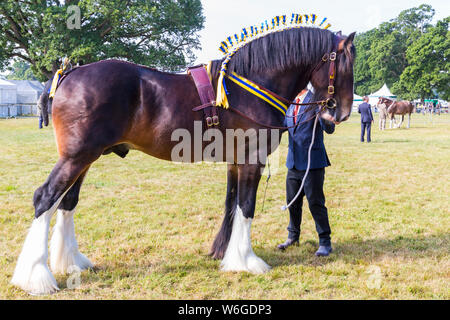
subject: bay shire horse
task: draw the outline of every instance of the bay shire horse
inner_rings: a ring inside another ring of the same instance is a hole
[[[59,159],[44,184],[35,191],[34,198],[35,217],[25,241],[11,282],[32,294],[49,294],[59,289],[47,264],[49,227],[52,216],[57,212],[57,217],[50,245],[50,266],[54,273],[67,273],[69,268],[87,269],[94,265],[79,251],[75,236],[73,219],[82,183],[92,163],[105,153],[114,152],[125,156],[129,149],[135,149],[160,159],[172,161],[171,152],[178,142],[172,140],[172,132],[181,128],[193,135],[196,121],[202,123],[203,113],[191,110],[202,103],[191,75],[161,72],[151,68],[117,60],[106,60],[80,67],[71,71],[61,83],[53,100],[52,117]],[[335,108],[321,109],[320,114],[323,119],[337,123],[347,120],[351,112],[353,97],[353,66],[355,51],[353,44],[354,33],[346,37],[321,28],[294,28],[268,34],[245,45],[231,59],[227,72],[235,72],[291,101],[310,81],[315,89],[315,99],[325,99],[331,96],[335,99]],[[270,267],[254,253],[251,246],[250,229],[254,214],[257,189],[265,163],[250,163],[246,155],[245,163],[237,163],[235,158],[226,159],[225,155],[216,161],[228,162],[227,190],[224,219],[210,251],[212,258],[222,259],[221,270],[260,273],[268,271]],[[261,99],[226,78],[229,105],[249,118],[223,108],[218,108],[220,123],[216,129],[223,134],[228,129],[254,129],[260,136],[261,123],[271,126],[283,126],[285,115]],[[336,51],[333,93],[329,90],[331,62],[322,59],[331,55]],[[216,90],[222,60],[214,60],[211,69],[212,81]],[[267,150],[268,155],[276,149],[281,138],[281,134],[275,146]],[[243,141],[248,152],[259,152],[250,148],[247,140]],[[193,151],[189,162],[196,161]],[[266,146],[273,146],[268,140]],[[267,140],[272,136],[266,134]]]
[[[404,120],[404,116],[408,113],[408,123],[407,128],[410,128],[411,115],[414,111],[415,107],[410,101],[395,101],[387,98],[381,97],[379,100],[379,104],[384,103],[387,107],[387,112],[390,119],[390,127],[392,130],[392,122],[398,128],[400,128]],[[397,125],[395,118],[396,114],[401,116],[401,122]]]

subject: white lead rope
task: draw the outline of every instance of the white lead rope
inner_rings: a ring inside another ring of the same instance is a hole
[[[301,193],[302,190],[308,174],[310,169],[311,159],[311,153],[312,147],[314,143],[315,138],[316,126],[319,118],[319,114],[317,114],[314,124],[313,128],[312,139],[308,152],[308,161],[307,168],[300,187],[296,195],[291,201],[289,204],[285,205],[281,208],[284,212],[286,210],[294,203]]]

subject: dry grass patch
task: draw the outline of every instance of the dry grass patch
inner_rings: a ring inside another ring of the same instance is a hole
[[[48,299],[326,299],[449,299],[449,258],[450,238],[449,234],[450,144],[450,115],[435,117],[433,123],[421,115],[413,115],[411,129],[387,130],[383,132],[373,129],[373,144],[359,143],[359,118],[355,116],[337,128],[336,133],[325,138],[332,165],[326,172],[326,192],[335,254],[321,260],[313,255],[318,243],[313,220],[305,204],[300,247],[283,252],[276,251],[275,246],[287,236],[288,215],[280,210],[285,198],[285,168],[283,163],[286,155],[287,135],[283,137],[278,172],[273,175],[268,188],[264,212],[261,212],[264,184],[260,188],[252,234],[254,251],[274,268],[265,275],[219,272],[219,261],[212,260],[206,255],[221,223],[226,186],[225,164],[202,164],[182,165],[161,161],[133,151],[124,161],[113,155],[104,156],[91,167],[82,190],[75,220],[80,250],[94,262],[97,269],[81,273],[81,286],[75,290],[67,289],[67,276],[56,276],[61,291]],[[24,238],[33,218],[32,196],[34,191],[47,177],[57,158],[52,128],[37,131],[37,119],[0,120],[0,299],[36,299],[9,284]]]

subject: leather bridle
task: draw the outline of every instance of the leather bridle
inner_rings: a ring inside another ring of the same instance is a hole
[[[328,81],[329,81],[327,90],[328,96],[327,98],[322,100],[304,103],[300,103],[294,102],[282,97],[266,88],[253,82],[253,81],[246,79],[250,82],[255,85],[261,90],[273,96],[288,105],[308,106],[319,105],[320,107],[319,113],[326,108],[330,109],[334,109],[338,106],[335,97],[334,99],[335,92],[336,68],[337,64],[336,62],[337,58],[343,51],[343,49],[339,49],[339,44],[342,38],[335,34],[334,44],[331,53],[325,53],[321,60],[315,67],[311,73],[311,75],[322,68],[325,63],[329,62]],[[302,122],[297,122],[295,125],[287,127],[283,126],[273,126],[261,123],[249,117],[244,113],[234,108],[228,108],[243,117],[259,125],[272,129],[288,129],[296,127],[301,124],[309,121],[313,119],[315,115]],[[310,112],[310,108],[306,108],[302,113]],[[286,117],[293,117],[295,116],[290,116],[286,115]]]

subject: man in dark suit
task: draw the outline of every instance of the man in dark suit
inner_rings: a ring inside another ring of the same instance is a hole
[[[366,130],[367,132],[367,142],[371,143],[371,125],[374,121],[372,113],[370,104],[368,103],[369,99],[366,95],[363,99],[363,103],[359,105],[358,109],[358,113],[362,114],[361,115],[361,142],[364,142],[364,137]]]
[[[331,235],[327,209],[325,206],[325,197],[323,191],[325,168],[330,165],[323,141],[323,130],[329,134],[333,133],[335,129],[334,124],[327,124],[320,117],[316,127],[315,140],[311,152],[311,158],[310,169],[303,188],[300,195],[289,209],[290,216],[290,220],[288,228],[288,238],[285,243],[278,245],[279,250],[284,250],[290,246],[299,244],[300,228],[302,216],[302,211],[303,197],[306,195],[311,213],[314,219],[319,238],[319,248],[316,253],[317,256],[327,256],[332,252],[330,233]],[[289,144],[287,160],[286,164],[288,171],[286,182],[287,202],[289,203],[296,195],[300,187],[308,165],[308,150],[311,143],[314,124],[314,116],[318,111],[318,107],[290,105],[284,125],[289,126],[300,123],[296,128],[289,129]],[[296,102],[310,102],[312,98],[312,92],[307,90],[303,90],[296,99]]]

